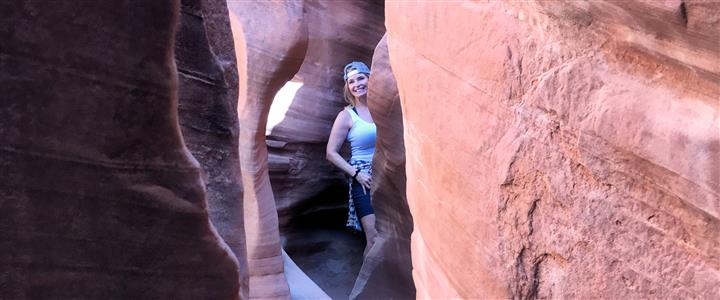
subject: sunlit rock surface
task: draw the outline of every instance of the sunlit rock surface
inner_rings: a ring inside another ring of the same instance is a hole
[[[238,82],[237,69],[227,7],[225,0],[181,0],[180,24],[177,29],[175,54],[178,73],[179,119],[185,143],[193,155],[199,162],[204,172],[210,217],[212,223],[238,259],[240,267],[241,298],[248,298],[248,281],[244,225],[243,220],[242,190],[238,149],[238,121],[237,112]]]
[[[202,299],[237,299],[239,294],[238,264],[210,224],[200,167],[182,142],[177,113],[177,76],[173,55],[174,33],[178,19],[179,1],[159,0],[139,2],[4,1],[0,6],[0,93],[0,174],[0,297],[10,299],[107,299],[111,298]]]
[[[373,163],[374,186],[372,193],[372,202],[376,217],[376,226],[378,233],[375,243],[366,256],[350,298],[363,299],[406,299],[415,298],[415,290],[411,274],[410,237],[413,227],[412,217],[408,208],[406,196],[405,153],[403,138],[403,122],[399,96],[395,80],[389,62],[387,43],[387,35],[385,35],[375,48],[371,68],[373,73],[369,82],[368,101],[370,110],[377,128],[377,141]]]
[[[370,65],[372,51],[384,32],[383,1],[329,1],[309,0],[304,2],[309,37],[307,53],[302,62],[302,66],[288,88],[291,92],[284,95],[293,99],[275,99],[284,102],[287,108],[280,111],[282,119],[271,128],[268,138],[270,174],[281,226],[287,226],[292,215],[314,210],[344,205],[347,193],[345,176],[325,159],[325,148],[332,124],[339,111],[346,105],[342,97],[342,70],[345,64],[353,60],[360,60]]]
[[[439,2],[386,2],[386,11],[390,59],[402,101],[407,165],[407,197],[414,221],[412,240],[413,276],[419,298],[657,298],[712,298],[720,294],[720,126],[719,8],[717,3],[689,1],[591,2],[485,2],[461,1],[450,4]]]
[[[249,298],[268,298],[289,299],[290,293],[283,269],[277,213],[268,173],[268,156],[265,138],[265,131],[268,114],[274,95],[299,69],[307,48],[307,25],[303,17],[303,3],[295,1],[228,1],[239,80],[238,118],[240,123],[239,148],[243,187],[245,228],[247,245],[247,254],[249,273]]]

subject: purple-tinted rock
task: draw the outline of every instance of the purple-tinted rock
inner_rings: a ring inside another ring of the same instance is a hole
[[[241,298],[248,298],[248,279],[242,197],[241,175],[238,148],[238,123],[237,112],[238,82],[237,70],[227,7],[225,0],[181,0],[180,22],[176,36],[175,55],[179,78],[179,119],[185,143],[195,158],[197,158],[204,171],[210,220],[238,259],[240,270]]]
[[[11,299],[62,298],[159,298],[163,299],[238,298],[239,284],[237,262],[210,224],[199,165],[184,145],[178,124],[177,103],[177,77],[173,56],[174,33],[178,18],[178,1],[162,0],[141,2],[109,2],[13,1],[0,3],[0,92],[3,96],[0,109],[0,224],[0,296]]]

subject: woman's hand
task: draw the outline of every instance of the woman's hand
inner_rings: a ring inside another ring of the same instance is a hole
[[[372,179],[369,173],[361,171],[360,171],[356,177],[356,179],[361,185],[365,194],[367,194],[370,190],[372,186]]]

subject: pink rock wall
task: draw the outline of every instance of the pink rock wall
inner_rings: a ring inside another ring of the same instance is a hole
[[[307,26],[303,17],[303,2],[289,1],[236,2],[228,2],[239,77],[238,117],[240,122],[239,149],[244,191],[244,212],[249,274],[249,298],[264,298],[289,299],[290,294],[283,270],[277,212],[268,174],[268,156],[265,138],[265,128],[271,103],[275,94],[299,69],[307,47]]]
[[[384,33],[383,1],[325,1],[309,0],[304,2],[305,11],[304,17],[307,22],[308,34],[308,48],[300,69],[293,80],[303,84],[294,96],[292,103],[282,122],[275,126],[267,137],[270,156],[271,181],[276,200],[281,226],[287,226],[292,215],[323,208],[344,205],[347,193],[345,176],[325,159],[325,148],[332,124],[337,114],[345,105],[342,96],[342,67],[351,60],[361,60],[370,65],[373,49]]]
[[[244,299],[248,298],[248,281],[241,178],[238,148],[238,119],[237,115],[238,79],[235,55],[226,2],[222,0],[181,0],[180,23],[176,34],[175,57],[178,70],[179,118],[185,144],[203,168],[207,194],[210,219],[220,235],[238,259],[240,274],[240,296]]]
[[[173,59],[174,30],[178,20],[179,1],[113,2],[5,1],[0,6],[0,92],[3,96],[0,106],[0,171],[3,179],[0,186],[0,296],[11,299],[42,298],[169,298],[188,299],[211,298],[238,299],[240,286],[237,261],[209,223],[205,191],[198,164],[183,143],[177,117],[177,76]]]
[[[711,298],[720,293],[720,110],[718,33],[720,9],[717,3],[688,1],[642,2],[464,2],[451,4],[436,2],[386,2],[386,12],[390,60],[401,98],[407,161],[407,197],[414,221],[412,240],[413,276],[419,298],[596,298]]]
[[[413,221],[408,207],[406,195],[405,150],[403,139],[403,121],[399,95],[388,57],[387,36],[386,34],[374,50],[371,67],[372,75],[369,82],[368,103],[374,121],[377,127],[377,140],[373,164],[374,187],[372,193],[372,202],[376,217],[376,226],[378,233],[375,243],[366,256],[350,297],[354,299],[406,299],[415,298],[415,289],[411,274],[412,266],[410,251],[410,238],[413,228]]]

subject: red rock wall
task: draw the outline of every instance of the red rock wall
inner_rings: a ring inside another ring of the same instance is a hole
[[[266,298],[289,299],[290,294],[283,270],[277,212],[268,174],[268,156],[265,138],[265,128],[271,103],[275,94],[299,69],[307,47],[307,26],[304,19],[302,2],[290,1],[260,1],[256,2],[234,1],[228,3],[236,54],[239,79],[238,117],[240,122],[239,149],[244,191],[244,212],[249,274],[249,298]]]
[[[202,167],[208,200],[210,219],[220,235],[238,259],[240,267],[240,294],[243,299],[248,298],[248,281],[245,236],[243,215],[241,175],[238,148],[238,119],[237,115],[238,79],[235,55],[226,2],[222,0],[181,0],[180,24],[177,30],[175,57],[178,70],[179,118],[185,144]]]
[[[376,226],[378,233],[375,243],[366,256],[350,297],[352,299],[406,299],[415,298],[415,288],[412,279],[412,265],[410,251],[410,238],[413,228],[413,221],[407,204],[405,166],[405,149],[403,139],[403,121],[399,95],[388,57],[387,36],[386,34],[374,50],[371,67],[372,75],[369,82],[368,103],[374,121],[377,127],[377,140],[373,164],[374,187],[372,193],[373,206],[376,216]]]
[[[294,96],[292,103],[282,122],[275,126],[267,137],[270,156],[271,181],[276,200],[281,225],[287,226],[292,215],[319,209],[346,205],[343,199],[347,199],[346,180],[345,176],[325,159],[325,148],[332,124],[339,111],[346,105],[342,97],[343,78],[342,71],[344,65],[353,60],[361,60],[370,65],[373,49],[384,33],[383,5],[381,1],[328,1],[308,0],[304,2],[308,33],[308,48],[300,69],[293,80],[303,84]]]
[[[178,18],[179,1],[164,0],[127,3],[113,2],[5,1],[0,6],[0,92],[3,96],[0,106],[0,174],[0,270],[0,296],[11,299],[40,298],[159,298],[163,299],[238,298],[239,278],[237,262],[209,223],[204,186],[198,164],[183,143],[177,117],[177,76],[173,59],[174,33]]]
[[[483,2],[463,1],[450,4],[437,2],[386,2],[386,12],[390,60],[401,98],[407,161],[407,197],[414,221],[412,240],[413,273],[418,298],[538,298],[712,298],[720,293],[720,114],[718,33],[720,9],[716,3],[688,1],[646,2]]]

